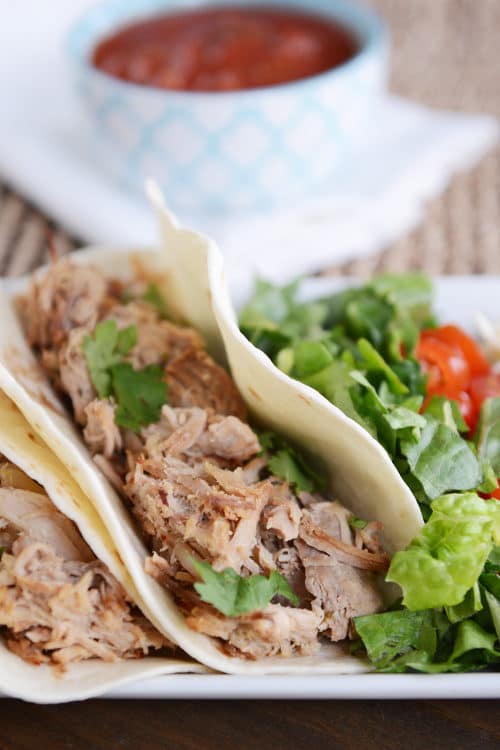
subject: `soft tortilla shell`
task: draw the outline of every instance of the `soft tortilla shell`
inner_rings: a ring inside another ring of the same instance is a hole
[[[60,674],[50,665],[37,666],[26,662],[10,651],[0,638],[0,692],[9,696],[40,703],[64,702],[97,696],[113,688],[134,680],[155,676],[186,672],[204,671],[202,667],[187,660],[159,657],[153,657],[105,663],[96,659],[70,665],[64,673]],[[43,487],[58,510],[73,520],[89,545],[100,560],[120,569],[122,580],[127,581],[129,591],[135,591],[135,587],[114,545],[110,536],[92,505],[61,463],[36,434],[12,402],[0,390],[0,453]]]

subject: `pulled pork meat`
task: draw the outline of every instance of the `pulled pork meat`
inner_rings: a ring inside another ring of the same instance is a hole
[[[25,317],[28,337],[31,344],[43,351],[60,347],[72,329],[81,327],[88,331],[92,331],[98,320],[100,310],[106,296],[107,284],[101,273],[90,266],[75,266],[67,257],[52,265],[49,272],[33,283],[26,301]]]
[[[296,492],[292,485],[271,473],[255,432],[245,421],[246,407],[229,374],[211,359],[196,331],[167,322],[144,296],[144,284],[133,283],[125,290],[130,301],[124,302],[123,285],[102,279],[89,291],[95,270],[90,269],[80,279],[80,266],[70,282],[69,264],[55,264],[36,285],[27,312],[27,332],[55,385],[71,399],[75,418],[83,427],[83,436],[98,466],[127,501],[152,554],[145,562],[146,571],[170,590],[192,630],[214,637],[225,652],[251,659],[313,653],[322,640],[337,641],[354,636],[353,617],[383,610],[378,574],[386,570],[389,562],[379,542],[380,524],[372,522],[362,528],[351,528],[352,514],[341,505],[315,493]],[[118,329],[135,326],[136,343],[124,357],[136,371],[151,365],[162,367],[169,397],[158,420],[135,432],[116,425],[116,404],[112,398],[97,399],[82,349],[82,338],[101,320],[115,320]],[[207,561],[217,573],[229,568],[244,577],[276,571],[284,577],[298,598],[298,606],[292,606],[284,596],[277,596],[264,609],[229,618],[201,599],[193,585],[199,578],[195,561]],[[79,301],[85,299],[85,315]]]
[[[197,406],[203,408],[210,408],[220,415],[233,415],[245,420],[246,409],[243,401],[232,380],[226,371],[215,363],[211,357],[202,349],[192,348],[186,350],[172,360],[167,367],[167,371],[169,386],[169,399],[172,406],[182,407]]]
[[[53,662],[62,665],[93,658],[109,661],[146,655],[152,649],[159,649],[165,644],[161,635],[141,616],[133,613],[121,587],[100,562],[67,561],[55,553],[49,545],[31,541],[22,536],[15,541],[10,552],[3,553],[0,570],[0,624],[8,630],[6,642],[9,648],[25,659],[36,664]]]
[[[23,475],[5,461],[2,465],[12,467],[10,472],[4,471],[0,496],[0,540],[4,549],[0,562],[0,623],[8,647],[24,659],[34,664],[51,663],[64,667],[70,663],[95,658],[106,661],[143,656],[169,644],[129,602],[122,587],[102,563],[97,560],[71,521],[59,512],[39,487],[37,492],[6,485],[7,477]]]
[[[231,618],[225,617],[212,609],[205,607],[195,607],[187,619],[187,623],[193,629],[224,641],[226,653],[237,656],[243,655],[254,660],[272,656],[287,657],[297,655],[310,655],[319,649],[317,633],[321,618],[314,611],[271,604],[263,610]]]
[[[132,502],[132,509],[155,552],[147,565],[148,572],[171,590],[185,613],[189,627],[221,640],[224,651],[254,659],[268,656],[312,653],[319,644],[318,634],[336,642],[353,636],[352,617],[382,610],[383,602],[375,573],[387,569],[388,560],[377,539],[379,524],[367,524],[362,535],[348,524],[352,514],[338,503],[314,497],[304,507],[287,482],[265,475],[266,460],[254,457],[259,447],[255,434],[234,416],[219,421],[212,413],[196,409],[174,409],[165,405],[160,422],[143,430],[144,445],[127,476],[125,494]],[[231,568],[242,576],[279,570],[299,597],[300,609],[275,602],[261,612],[229,618],[197,600],[191,586],[198,577],[191,562],[193,558],[209,560],[215,571]],[[214,425],[223,430],[224,440],[209,439]]]

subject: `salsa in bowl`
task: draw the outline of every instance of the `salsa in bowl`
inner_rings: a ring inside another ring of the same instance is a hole
[[[271,210],[298,202],[328,185],[340,163],[346,161],[374,117],[376,106],[385,85],[388,42],[383,23],[371,12],[341,0],[293,0],[265,5],[261,2],[203,3],[188,6],[178,0],[106,0],[87,12],[70,32],[69,47],[75,66],[78,87],[87,113],[100,163],[123,185],[142,191],[145,178],[154,176],[174,209],[192,213]],[[141,33],[149,37],[159,34],[160,42],[141,41]],[[166,33],[168,44],[161,43]]]

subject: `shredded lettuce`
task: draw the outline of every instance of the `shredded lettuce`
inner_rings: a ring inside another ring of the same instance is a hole
[[[433,324],[431,281],[422,274],[385,274],[360,287],[348,289],[309,305],[299,301],[299,282],[280,288],[259,280],[253,298],[243,311],[240,322],[243,330],[256,345],[261,346],[281,369],[291,376],[314,388],[364,428],[382,444],[423,507],[424,517],[430,513],[424,508],[443,493],[478,490],[487,493],[494,489],[494,473],[500,474],[500,398],[484,405],[476,446],[467,439],[468,430],[456,402],[440,396],[433,397],[420,414],[426,390],[426,376],[413,354],[421,327]],[[273,343],[261,339],[266,331],[273,334]]]

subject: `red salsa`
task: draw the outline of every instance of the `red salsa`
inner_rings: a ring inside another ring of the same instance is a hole
[[[128,25],[100,42],[93,51],[92,62],[96,67],[110,75],[131,82],[160,88],[188,91],[222,91],[248,89],[285,83],[309,77],[331,69],[350,59],[357,50],[356,42],[350,32],[327,17],[286,8],[274,9],[267,7],[216,7],[212,6],[156,16]]]

